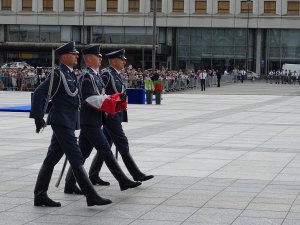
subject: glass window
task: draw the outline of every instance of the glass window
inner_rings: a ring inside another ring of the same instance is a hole
[[[229,1],[218,1],[218,13],[229,13],[229,5],[230,7]]]
[[[20,37],[19,41],[22,42],[38,42],[40,41],[39,26],[31,25],[20,25]]]
[[[253,2],[251,1],[242,1],[241,4],[241,13],[252,13],[253,6]]]
[[[7,30],[8,28],[8,41],[13,42],[18,42],[19,40],[19,25],[8,25]]]
[[[195,12],[198,13],[206,13],[207,1],[205,0],[206,1],[200,0],[195,0]]]
[[[107,0],[107,12],[117,12],[118,6],[118,0]]]
[[[299,1],[289,1],[288,4],[287,11],[288,15],[298,15],[299,13]]]
[[[64,0],[64,11],[74,11],[74,0]]]
[[[85,3],[85,10],[88,11],[96,11],[96,0],[86,0]]]
[[[131,12],[139,12],[139,0],[129,0],[129,7],[128,11]]]
[[[22,0],[22,10],[25,11],[32,11],[32,0]]]
[[[43,0],[43,11],[53,11],[53,0]]]
[[[162,12],[162,0],[157,0],[157,12]],[[153,12],[153,0],[151,0],[150,2],[151,6],[150,4],[151,8],[151,12]]]
[[[4,10],[11,10],[11,0],[2,0],[2,2],[1,9]]]
[[[72,26],[72,39],[70,39],[76,42],[80,42],[81,40],[81,30],[80,26]]]
[[[124,27],[104,27],[102,37],[103,43],[115,44],[119,44],[124,43]]]
[[[60,42],[60,27],[58,26],[40,26],[40,42],[44,43],[55,42]]]
[[[173,0],[173,12],[184,12],[184,0]]]
[[[276,1],[265,1],[264,4],[264,13],[276,14]]]

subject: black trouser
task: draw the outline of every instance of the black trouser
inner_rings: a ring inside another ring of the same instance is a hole
[[[201,87],[201,91],[205,91],[205,79],[200,79]]]
[[[77,139],[75,135],[75,130],[68,128],[60,126],[56,126],[52,125],[53,134],[52,136],[50,145],[48,149],[47,155],[43,163],[43,164],[47,166],[54,167],[60,160],[65,153],[67,155],[66,156],[72,167],[77,167],[81,165],[83,165],[83,156],[77,142]]]

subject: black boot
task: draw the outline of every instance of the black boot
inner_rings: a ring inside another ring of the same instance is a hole
[[[71,168],[70,166],[66,176],[65,181],[64,193],[68,194],[72,194],[81,195],[83,194],[81,190],[77,187],[76,182],[76,180],[73,174],[73,172]]]
[[[121,155],[124,163],[129,172],[132,176],[135,181],[146,181],[153,178],[155,176],[151,175],[147,175],[141,172],[133,159],[130,153],[128,152],[127,154],[123,154]]]
[[[108,199],[103,198],[99,196],[93,187],[93,186],[90,180],[89,179],[87,174],[83,166],[81,165],[77,167],[72,167],[73,173],[76,179],[79,186],[86,198],[87,204],[88,206],[101,205],[106,205],[112,203],[112,201]]]
[[[99,177],[99,173],[102,167],[103,163],[103,156],[97,153],[94,157],[94,158],[90,167],[89,173],[89,177],[93,185],[108,186],[110,185],[110,183],[106,181],[104,181]]]
[[[142,182],[135,182],[130,180],[124,173],[113,155],[114,154],[104,155],[104,160],[107,166],[113,175],[119,183],[120,189],[122,191],[126,190],[130,188],[134,188],[142,184],[140,183]]]
[[[47,192],[51,178],[53,171],[54,167],[50,167],[46,166],[43,164],[40,169],[36,183],[36,185],[34,191],[34,206],[39,206],[56,207],[60,207],[61,205],[61,203],[60,202],[56,202],[52,200],[48,197]]]

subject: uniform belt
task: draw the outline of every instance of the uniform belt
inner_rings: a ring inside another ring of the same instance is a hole
[[[78,106],[70,104],[58,104],[56,103],[52,105],[53,108],[60,109],[67,109],[71,110],[78,111],[80,110],[80,106]]]

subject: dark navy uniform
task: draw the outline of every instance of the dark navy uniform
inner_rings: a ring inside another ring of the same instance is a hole
[[[141,172],[133,160],[129,151],[129,145],[128,140],[123,130],[122,126],[122,122],[128,122],[127,110],[119,111],[115,116],[108,115],[105,121],[103,130],[106,137],[110,144],[114,143],[118,152],[121,154],[123,160],[126,167],[136,182],[137,181],[144,181],[153,178],[152,174],[148,176]],[[121,77],[120,73],[114,67],[110,66],[101,71],[101,74],[105,87],[106,94],[111,95],[119,92],[126,93],[126,89]],[[125,53],[125,49],[120,50],[116,51],[106,54],[109,60],[126,60]],[[90,173],[96,173],[98,174],[101,168],[97,167],[97,165],[101,165],[101,161],[103,161],[103,159],[99,153],[97,153],[94,159],[90,169]]]
[[[74,66],[77,62],[78,52],[73,41],[56,49],[56,53],[60,58],[61,64],[55,71],[53,78],[53,85],[51,93],[52,105],[48,117],[47,124],[51,125],[53,132],[50,145],[45,159],[39,172],[34,192],[35,196],[34,203],[35,206],[43,206],[58,207],[62,205],[58,202],[54,202],[48,197],[47,192],[51,177],[54,167],[65,153],[70,163],[74,173],[83,192],[87,199],[87,206],[110,204],[111,201],[98,196],[87,176],[83,167],[83,157],[81,152],[77,143],[77,139],[75,135],[75,129],[79,129],[79,114],[80,104],[77,78],[71,68],[61,62],[67,62]],[[38,86],[33,95],[32,102],[32,108],[30,114],[30,118],[34,118],[37,126],[37,132],[44,115],[44,102],[47,97],[50,81],[50,75],[43,83]]]
[[[79,80],[81,93],[83,102],[80,115],[81,121],[81,130],[79,138],[79,143],[84,159],[88,158],[94,146],[97,151],[101,153],[108,167],[119,183],[122,191],[131,188],[139,186],[142,183],[130,181],[123,172],[112,154],[110,147],[102,131],[102,118],[104,114],[97,107],[92,107],[85,103],[85,100],[90,97],[101,98],[101,93],[104,93],[104,84],[100,75],[96,70],[88,66],[83,72]],[[92,61],[96,64],[101,65],[100,57],[103,57],[100,53],[100,45],[95,45],[82,50],[83,56],[92,55],[92,58],[89,58],[88,62]],[[72,170],[69,170],[67,176],[66,176],[65,193],[73,194],[81,194],[81,192],[76,185],[76,181],[72,174]],[[98,184],[98,173],[96,177],[90,176],[90,179],[93,184]],[[95,58],[96,56],[100,58]]]
[[[53,132],[50,146],[49,146],[47,155],[44,161],[45,165],[54,167],[60,160],[64,153],[66,154],[71,165],[76,166],[82,165],[83,161],[82,155],[77,143],[77,139],[75,135],[75,129],[79,129],[79,110],[80,106],[79,95],[71,96],[68,95],[63,84],[60,72],[64,74],[69,88],[72,93],[78,92],[77,79],[74,73],[66,65],[62,64],[55,70],[54,81],[52,91],[52,106],[49,112],[47,120],[47,124],[52,126]],[[43,118],[43,107],[48,91],[50,80],[50,75],[46,80],[38,86],[33,95],[32,104],[32,108],[30,114],[30,118]],[[70,140],[67,143],[66,140]]]

